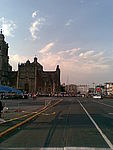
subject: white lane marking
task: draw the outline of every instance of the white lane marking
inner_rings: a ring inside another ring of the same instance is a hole
[[[99,132],[105,141],[111,149],[113,149],[113,145],[109,139],[107,137],[102,131],[94,120],[85,108],[78,99],[77,101],[78,101],[80,105],[86,113],[87,115],[95,126],[96,128]]]
[[[109,115],[113,115],[113,113],[108,113]]]
[[[109,148],[98,148],[92,147],[94,148],[90,147],[65,147],[61,148],[55,147],[50,148],[52,147],[45,148],[41,147],[42,148],[37,147],[35,148],[18,148],[18,150],[112,150]],[[1,150],[17,150],[17,148],[1,148]]]
[[[93,99],[93,102],[98,103],[102,105],[106,105],[105,106],[113,108],[113,106],[100,102],[94,101]]]

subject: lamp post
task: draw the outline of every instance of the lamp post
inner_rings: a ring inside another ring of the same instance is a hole
[[[94,89],[93,93],[95,94],[95,83],[93,83],[93,89]]]

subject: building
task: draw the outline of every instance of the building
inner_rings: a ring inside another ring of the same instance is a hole
[[[0,86],[2,84],[3,85],[7,85],[8,83],[8,68],[9,62],[8,64],[9,59],[8,54],[8,45],[5,41],[4,34],[3,36],[2,31],[1,29],[0,36]]]
[[[27,92],[31,93],[35,92],[33,93],[44,94],[50,94],[54,95],[55,93],[59,93],[60,87],[60,72],[59,65],[57,65],[57,67],[55,71],[43,71],[43,66],[37,62],[37,58],[35,57],[33,62],[32,63],[28,60],[27,59],[26,63],[18,64],[18,68],[17,83],[17,88],[20,89],[21,89]]]
[[[18,71],[12,71],[12,67],[9,63],[8,48],[9,48],[8,43],[5,42],[5,38],[3,34],[1,29],[0,36],[0,85],[6,85],[20,89],[24,90],[27,92],[33,92],[41,94],[52,94],[59,93],[60,89],[60,72],[59,65],[57,65],[57,67],[55,71],[43,71],[43,66],[37,62],[37,58],[35,56],[34,61],[35,62],[30,63],[29,59],[26,63],[20,64],[18,66]]]
[[[17,72],[13,71],[12,72],[12,68],[9,63],[8,48],[9,48],[8,43],[5,42],[5,38],[3,34],[2,35],[2,31],[1,29],[0,36],[0,85],[8,85],[14,87],[16,87],[17,77]]]
[[[104,95],[104,86],[100,84],[98,85],[96,85],[95,88],[95,92],[93,93],[100,95]]]
[[[85,95],[88,94],[89,89],[89,85],[85,84],[87,85],[77,85],[77,93],[83,95],[81,94]]]
[[[104,94],[107,96],[109,96],[113,95],[113,83],[112,82],[108,82],[104,84]]]
[[[66,85],[65,88],[66,93],[70,95],[71,96],[75,96],[77,93],[77,86],[74,84],[68,84],[70,85]]]

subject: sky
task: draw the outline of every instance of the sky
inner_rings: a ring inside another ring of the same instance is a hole
[[[61,83],[72,84],[84,84],[103,83],[113,81],[113,0],[15,0],[0,0],[0,28],[2,28],[3,32],[6,41],[9,45],[9,63],[13,66],[13,70],[17,70],[18,63],[25,63],[28,59],[32,62],[36,55],[39,63],[43,65],[44,70],[55,70],[58,63],[61,70]]]

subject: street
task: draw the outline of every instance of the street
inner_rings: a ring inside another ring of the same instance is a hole
[[[62,97],[54,98],[50,97],[52,98],[41,98],[39,99],[42,103],[38,103],[38,97],[36,101],[34,100],[35,105],[32,103],[30,103],[30,107],[31,107],[30,111],[35,109],[39,107],[45,103],[44,101],[45,99],[49,100],[58,99],[58,100],[63,99],[60,103],[55,106],[52,107],[33,120],[21,127],[17,130],[4,138],[1,138],[0,143],[0,148],[24,148],[49,147],[53,148],[58,147],[60,148],[65,147],[76,147],[80,148],[80,147],[88,149],[89,148],[109,148],[113,149],[113,100],[111,99],[107,99],[99,100],[90,98],[70,97]],[[29,107],[25,105],[24,101],[24,106],[18,106],[26,109]],[[10,101],[9,99],[8,104]],[[12,106],[10,107],[13,107],[13,103]]]

